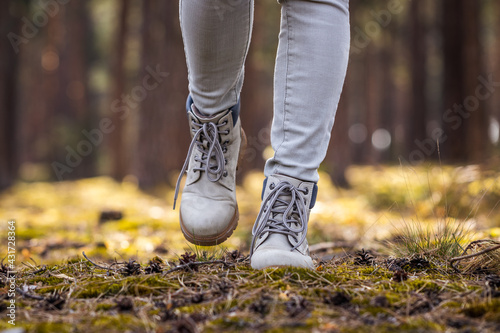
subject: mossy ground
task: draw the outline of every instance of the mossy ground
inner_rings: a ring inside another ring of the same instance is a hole
[[[319,271],[290,268],[272,268],[262,271],[253,271],[242,257],[239,263],[226,256],[229,267],[219,264],[208,264],[195,271],[187,269],[166,274],[170,266],[165,264],[163,273],[125,276],[117,271],[109,271],[95,267],[84,259],[74,262],[47,266],[44,271],[36,273],[34,268],[24,268],[17,275],[18,284],[37,287],[28,294],[46,297],[42,300],[18,296],[17,324],[31,332],[90,332],[98,329],[110,332],[164,332],[181,330],[194,331],[202,329],[209,332],[234,331],[305,331],[360,332],[370,327],[369,331],[392,332],[408,331],[491,332],[500,330],[500,294],[488,286],[483,276],[458,276],[451,271],[431,269],[410,273],[407,281],[398,282],[383,260],[376,260],[373,266],[368,267],[355,265],[351,258],[338,259],[322,265]],[[61,309],[52,306],[48,297],[54,294],[54,290],[58,291],[65,302]],[[54,275],[65,274],[69,279],[53,279]],[[3,320],[0,328],[5,329],[11,326]]]
[[[500,213],[497,205],[500,199],[500,173],[476,168],[430,167],[407,170],[396,167],[374,168],[353,168],[347,173],[353,189],[342,190],[333,186],[322,173],[318,201],[311,217],[309,243],[332,242],[332,249],[314,253],[318,267],[315,271],[292,268],[272,268],[261,271],[251,270],[247,257],[252,225],[260,204],[261,174],[249,174],[238,189],[240,208],[240,225],[231,239],[224,245],[209,249],[188,246],[179,230],[176,211],[170,209],[172,188],[160,188],[149,194],[142,193],[130,180],[119,184],[106,178],[56,183],[20,183],[0,195],[0,233],[7,237],[7,219],[16,219],[16,284],[20,289],[17,293],[16,327],[23,327],[28,332],[143,332],[194,331],[343,332],[500,332],[500,291],[490,282],[491,274],[457,274],[447,263],[446,258],[437,258],[420,253],[430,264],[417,267],[401,264],[404,273],[398,272],[391,263],[385,240],[394,238],[404,221],[413,220],[431,227],[447,217],[468,224],[474,232],[469,239],[500,237]],[[205,265],[173,271],[168,271],[180,263],[184,251],[197,252],[196,261],[208,261]],[[13,327],[7,321],[5,305],[7,289],[3,276],[0,285],[0,331]],[[374,261],[360,263],[355,252],[363,247],[373,249]],[[102,211],[119,211],[124,216],[118,221],[98,221]],[[148,274],[148,261],[156,256],[160,273]],[[81,256],[83,251],[94,262],[109,269],[98,268]],[[129,263],[132,257],[140,263],[141,268]],[[7,250],[2,248],[0,255],[5,256]]]

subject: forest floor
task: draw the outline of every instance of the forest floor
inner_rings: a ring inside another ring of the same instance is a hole
[[[190,246],[183,238],[178,225],[178,211],[171,210],[173,189],[166,186],[147,193],[140,191],[130,176],[122,184],[105,177],[56,183],[20,182],[0,195],[0,232],[1,238],[0,259],[5,257],[0,268],[0,333],[15,328],[20,332],[197,332],[249,331],[288,332],[500,332],[500,249],[479,253],[495,247],[500,238],[500,174],[498,166],[473,166],[459,167],[430,165],[423,167],[351,167],[346,175],[352,187],[347,189],[336,188],[322,172],[317,203],[311,214],[308,238],[317,269],[274,268],[258,271],[251,269],[248,258],[251,229],[260,205],[262,174],[254,173],[247,175],[238,188],[240,223],[232,237],[222,245],[210,248]],[[11,283],[15,281],[15,327],[9,321]],[[476,253],[473,257],[450,262],[453,257]],[[7,238],[14,234],[15,244],[8,249]],[[9,262],[9,252],[15,255],[15,262]],[[9,271],[10,263],[15,265],[16,274]]]

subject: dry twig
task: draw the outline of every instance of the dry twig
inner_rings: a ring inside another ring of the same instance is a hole
[[[456,267],[455,262],[457,262],[461,260],[467,259],[479,256],[495,250],[500,249],[500,243],[497,242],[492,240],[478,240],[470,243],[463,252],[461,256],[450,259],[450,264],[455,271],[459,273],[461,273],[461,271]],[[467,255],[465,255],[466,252],[471,249],[474,245],[482,243],[483,242],[488,242],[498,244],[485,249],[478,252]]]

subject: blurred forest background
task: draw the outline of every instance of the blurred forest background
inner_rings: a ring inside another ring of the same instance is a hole
[[[190,139],[184,108],[187,92],[187,73],[179,24],[177,1],[101,0],[78,1],[74,0],[5,0],[0,3],[0,161],[0,188],[8,187],[15,180],[62,180],[105,175],[121,180],[125,177],[135,180],[144,188],[171,181],[183,163]],[[500,0],[350,0],[352,38],[350,64],[328,155],[323,166],[337,185],[347,185],[343,172],[351,164],[403,163],[413,165],[441,160],[445,163],[498,163],[500,106]],[[242,95],[242,122],[250,141],[242,173],[262,167],[269,152],[269,128],[272,117],[272,81],[281,7],[274,1],[257,0],[255,4],[255,21],[251,48],[246,64],[246,79]],[[221,6],[221,10],[230,14],[231,6]]]

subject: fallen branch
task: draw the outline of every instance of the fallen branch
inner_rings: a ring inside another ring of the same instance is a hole
[[[459,273],[461,273],[461,271],[456,267],[454,263],[458,261],[475,257],[495,250],[500,249],[500,244],[490,247],[478,252],[472,254],[466,255],[464,255],[471,247],[474,244],[481,243],[479,242],[483,242],[486,240],[478,240],[480,241],[475,241],[470,243],[466,248],[462,254],[462,256],[457,257],[450,259],[450,264],[455,271]]]
[[[30,294],[24,291],[20,288],[16,287],[16,291],[22,295],[24,297],[25,297],[37,300],[45,300],[45,298],[41,296],[35,295]]]
[[[46,270],[46,268],[47,270],[46,265],[44,265],[39,269],[30,273],[31,274],[37,274]]]
[[[82,251],[82,255],[83,255],[85,259],[93,265],[99,268],[104,269],[109,271],[112,270],[111,268],[102,266],[97,264],[91,260],[87,257],[84,251]]]

